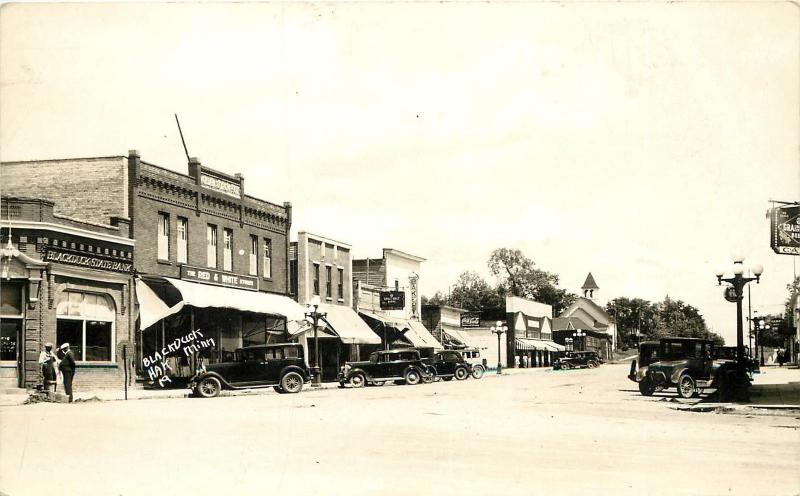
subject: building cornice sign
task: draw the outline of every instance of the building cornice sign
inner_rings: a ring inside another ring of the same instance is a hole
[[[241,188],[240,184],[203,172],[200,176],[200,184],[204,187],[223,194],[236,198],[241,198]]]
[[[775,253],[781,254],[800,255],[800,205],[794,205],[777,206],[770,210],[770,215],[771,247]]]
[[[469,312],[467,313],[462,313],[460,317],[460,326],[463,328],[480,328],[480,312]]]
[[[180,276],[182,280],[227,287],[254,291],[258,291],[258,278],[256,277],[233,274],[206,268],[202,268],[182,265]]]
[[[107,259],[95,256],[68,252],[53,248],[48,247],[45,254],[44,261],[86,267],[94,269],[111,271],[125,273],[131,273],[132,269],[132,263],[122,261]]]
[[[380,308],[383,310],[401,310],[405,308],[405,292],[401,291],[381,291],[379,299],[380,303]]]

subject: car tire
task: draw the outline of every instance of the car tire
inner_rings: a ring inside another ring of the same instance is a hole
[[[592,361],[588,361],[587,364],[587,368],[592,369],[597,367],[596,363]]]
[[[638,383],[639,390],[642,396],[651,396],[655,392],[655,388],[651,381],[647,379],[645,379]]]
[[[218,396],[222,388],[220,380],[215,377],[206,377],[197,385],[196,389],[196,393],[200,396],[204,398],[212,398]]]
[[[363,388],[366,384],[366,379],[363,373],[356,373],[351,375],[348,381],[352,388]]]
[[[462,367],[458,367],[455,371],[455,378],[460,381],[468,378],[469,374],[466,368]]]
[[[433,383],[436,379],[436,374],[435,370],[428,370],[429,375],[426,375],[422,377],[422,382],[426,384],[428,384]]]
[[[303,377],[299,373],[291,371],[283,375],[280,382],[280,386],[283,391],[287,393],[294,394],[299,393],[302,389],[304,382]]]
[[[691,376],[687,374],[682,374],[679,379],[677,386],[678,393],[681,398],[688,399],[692,397],[697,389],[696,384],[694,380]]]
[[[284,392],[282,388],[278,385],[274,386],[273,387],[274,391],[275,391],[280,394],[284,394]]]
[[[475,366],[472,373],[472,377],[477,380],[482,378],[485,371],[483,367],[481,366]]]
[[[408,385],[416,385],[420,383],[422,378],[420,372],[415,369],[411,369],[406,372],[404,376],[405,382]]]
[[[385,381],[374,381],[373,380],[372,385],[376,387],[380,387],[384,385]]]

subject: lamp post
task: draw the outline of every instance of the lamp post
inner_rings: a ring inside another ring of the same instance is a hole
[[[492,326],[490,329],[492,333],[497,335],[498,341],[498,358],[497,373],[499,376],[502,372],[501,353],[501,338],[502,334],[508,332],[508,326],[504,325],[502,321],[497,321],[495,326]]]
[[[758,345],[759,341],[761,342],[760,355],[760,364],[762,367],[765,363],[763,349],[763,334],[760,334],[765,330],[771,329],[770,324],[766,323],[766,321],[762,319],[757,323],[759,324],[756,345],[756,353],[758,353]]]
[[[744,256],[733,256],[733,272],[734,276],[730,278],[724,278],[724,270],[717,271],[716,276],[720,287],[724,281],[729,284],[733,289],[734,294],[732,296],[736,304],[737,316],[737,362],[741,370],[745,370],[745,361],[743,339],[743,322],[742,311],[743,289],[749,282],[753,281],[760,282],[760,276],[763,272],[763,266],[759,265],[753,266],[751,270],[755,277],[744,277],[744,264],[743,266]]]
[[[568,337],[566,338],[565,339],[565,343],[567,351],[573,351],[572,345],[573,341],[573,338],[569,337]]]
[[[323,312],[319,312],[318,309],[320,305],[320,297],[315,294],[307,305],[312,311],[305,313],[305,318],[311,318],[314,332],[315,358],[313,368],[314,376],[311,386],[314,387],[319,387],[321,383],[321,369],[319,365],[319,349],[318,326],[320,318],[324,318],[327,314]]]
[[[581,349],[577,351],[586,351],[585,348],[585,341],[580,341],[580,340],[586,336],[586,333],[581,330],[577,330],[573,335],[575,338],[576,345],[579,341],[582,343]]]

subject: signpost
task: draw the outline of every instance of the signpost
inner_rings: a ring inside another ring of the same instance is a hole
[[[774,207],[770,209],[770,245],[774,252],[778,254],[800,255],[800,204],[786,204]]]
[[[381,291],[379,296],[380,304],[380,308],[383,310],[401,310],[405,308],[405,292],[401,291]]]

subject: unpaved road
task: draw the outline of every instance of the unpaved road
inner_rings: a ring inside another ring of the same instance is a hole
[[[388,386],[351,390],[325,389],[293,395],[264,394],[211,399],[167,399],[74,404],[43,404],[0,408],[0,491],[11,496],[66,494],[88,495],[308,495],[430,495],[631,494],[800,495],[800,415],[752,415],[678,412],[669,394],[643,398],[625,377],[628,365],[605,365],[598,369],[574,371],[528,370],[499,377],[415,386]]]

